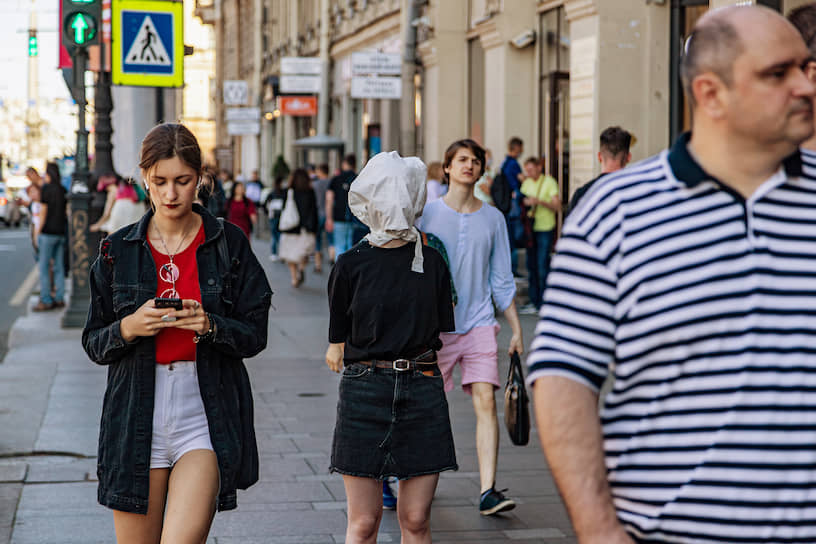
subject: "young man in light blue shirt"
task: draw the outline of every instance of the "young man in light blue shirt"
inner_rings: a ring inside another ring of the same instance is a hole
[[[442,167],[451,187],[444,197],[425,205],[419,228],[443,240],[449,257],[451,273],[459,297],[455,310],[456,332],[439,334],[444,346],[438,353],[438,363],[443,375],[446,392],[454,388],[452,373],[455,365],[460,363],[463,390],[472,396],[477,421],[476,442],[481,484],[480,514],[489,515],[515,508],[515,503],[495,489],[499,431],[494,390],[501,386],[498,375],[498,349],[496,337],[499,327],[495,318],[494,303],[505,315],[513,331],[508,353],[523,352],[522,332],[514,300],[515,285],[511,269],[510,249],[505,219],[497,209],[482,202],[474,194],[474,188],[485,168],[485,152],[474,140],[467,139],[454,142],[446,151]]]

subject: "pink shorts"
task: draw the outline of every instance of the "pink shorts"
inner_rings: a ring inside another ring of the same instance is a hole
[[[461,382],[464,393],[471,394],[471,383],[492,383],[496,389],[501,385],[498,378],[497,336],[500,326],[498,325],[477,327],[464,334],[440,333],[440,338],[444,346],[437,354],[438,362],[444,381],[444,388],[446,392],[451,391],[454,387],[452,374],[455,364],[460,363],[462,378]]]

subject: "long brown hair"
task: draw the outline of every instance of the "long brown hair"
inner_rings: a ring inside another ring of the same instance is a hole
[[[290,177],[290,187],[297,191],[307,191],[311,189],[311,181],[307,171],[302,168],[297,168],[292,173]]]

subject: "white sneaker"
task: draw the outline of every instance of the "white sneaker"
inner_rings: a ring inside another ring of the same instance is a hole
[[[530,315],[537,314],[538,312],[537,308],[532,304],[529,303],[522,306],[518,309],[518,313],[524,315]]]
[[[279,256],[275,254],[270,254],[269,256],[269,260],[273,262],[276,262],[280,260]]]

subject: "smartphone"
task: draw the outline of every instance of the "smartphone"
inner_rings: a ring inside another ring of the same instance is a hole
[[[178,298],[166,298],[156,297],[154,300],[156,308],[172,308],[176,310],[182,310],[183,306],[182,299]]]

